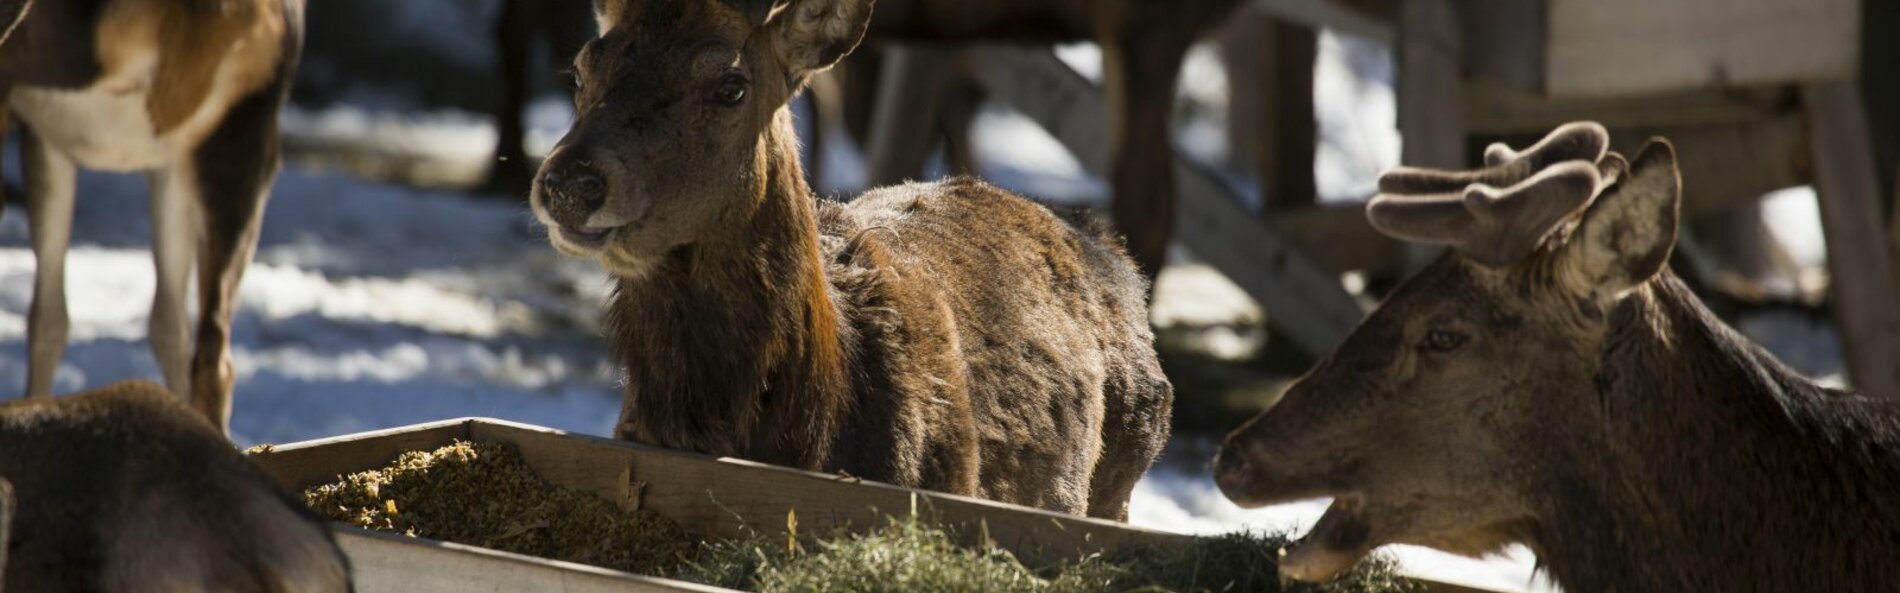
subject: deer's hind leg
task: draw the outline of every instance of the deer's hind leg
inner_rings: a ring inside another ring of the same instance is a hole
[[[34,294],[29,314],[29,364],[27,396],[43,397],[51,395],[54,377],[66,346],[69,322],[65,293],[65,257],[69,247],[73,221],[77,168],[72,160],[22,126],[22,149],[31,241],[36,260]]]
[[[198,278],[199,297],[198,327],[189,380],[192,406],[227,434],[235,372],[231,358],[231,327],[240,282],[257,244],[268,191],[280,167],[277,113],[282,98],[282,84],[247,97],[235,104],[214,132],[193,151],[188,159],[202,222],[203,240],[199,243]]]

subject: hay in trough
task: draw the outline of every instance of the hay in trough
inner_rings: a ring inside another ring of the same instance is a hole
[[[651,511],[627,512],[591,494],[549,484],[534,473],[513,446],[501,443],[459,441],[437,450],[404,453],[389,467],[351,474],[337,482],[306,489],[305,500],[310,507],[330,519],[362,527],[610,568],[640,574],[664,574],[696,551],[699,543],[673,522]]]
[[[1174,549],[1129,549],[1041,569],[1025,566],[1008,552],[997,548],[961,546],[946,532],[914,516],[890,519],[884,527],[865,533],[835,533],[794,550],[783,538],[758,537],[742,540],[707,543],[704,552],[674,577],[710,585],[767,593],[822,591],[833,593],[895,593],[913,591],[988,593],[1413,593],[1423,590],[1417,582],[1398,575],[1389,559],[1372,558],[1323,586],[1283,581],[1276,572],[1277,552],[1288,542],[1284,537],[1242,533],[1195,539],[1192,545]]]
[[[511,444],[457,442],[441,449],[405,453],[388,467],[353,474],[305,491],[306,503],[325,517],[357,526],[760,593],[819,591],[834,593],[936,592],[943,593],[1137,593],[1408,593],[1422,590],[1415,582],[1395,574],[1392,563],[1375,557],[1324,586],[1282,582],[1276,571],[1277,552],[1287,543],[1283,537],[1241,533],[1195,539],[1185,547],[1126,549],[1045,567],[1027,567],[1007,551],[987,545],[969,546],[927,519],[928,511],[890,518],[883,527],[856,533],[841,530],[789,540],[782,535],[699,541],[668,519],[650,511],[627,512],[591,494],[549,484],[534,473]]]

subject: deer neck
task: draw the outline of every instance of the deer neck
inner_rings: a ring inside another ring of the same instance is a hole
[[[721,234],[676,250],[646,278],[620,280],[604,322],[616,356],[626,372],[626,398],[616,436],[645,443],[817,469],[828,455],[835,428],[847,405],[846,344],[821,257],[815,214],[816,200],[803,178],[788,110],[782,109],[758,145],[759,196],[752,211]]]
[[[1550,525],[1538,546],[1541,559],[1566,590],[1803,590],[1819,584],[1810,580],[1778,581],[1796,575],[1803,580],[1828,566],[1853,566],[1854,551],[1827,545],[1867,535],[1868,525],[1900,518],[1900,509],[1865,486],[1896,483],[1895,437],[1877,427],[1892,422],[1891,406],[1816,386],[1722,323],[1672,274],[1666,273],[1617,307],[1596,378],[1595,422],[1601,433],[1573,432],[1558,440],[1550,508]]]

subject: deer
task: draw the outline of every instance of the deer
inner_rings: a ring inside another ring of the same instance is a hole
[[[816,75],[856,47],[871,20],[872,0],[603,0],[595,5],[602,33],[577,55],[577,121],[542,164],[529,202],[559,253],[598,262],[616,283],[602,323],[612,357],[624,369],[624,401],[615,436],[643,444],[726,456],[1097,517],[1125,519],[1131,489],[1166,441],[1173,393],[1156,357],[1147,318],[1146,282],[1113,234],[1084,214],[1065,214],[975,179],[960,178],[874,189],[845,204],[818,198],[803,177],[788,102]]]
[[[1163,266],[1172,230],[1174,205],[1173,148],[1169,128],[1179,70],[1189,48],[1208,30],[1221,22],[1240,2],[1236,0],[1094,0],[1083,2],[1068,0],[880,0],[866,34],[869,40],[884,42],[955,43],[992,42],[1047,44],[1092,41],[1102,47],[1105,90],[1110,116],[1112,214],[1117,228],[1126,235],[1128,248],[1151,280]],[[512,163],[522,163],[522,112],[530,85],[527,75],[528,40],[536,29],[547,28],[555,55],[571,56],[579,42],[568,7],[578,0],[506,0],[498,35],[502,50],[506,97],[495,116],[501,133],[494,179],[505,179]],[[852,77],[872,74],[868,71],[852,70]],[[970,170],[967,157],[957,168]]]
[[[256,246],[268,191],[280,166],[277,114],[285,100],[302,45],[303,0],[64,0],[34,3],[0,52],[0,121],[9,110],[20,125],[26,204],[36,268],[28,328],[29,358],[27,397],[48,397],[66,342],[69,320],[65,299],[64,257],[70,243],[78,168],[149,174],[157,282],[149,324],[149,339],[166,385],[223,430],[228,427],[235,374],[231,359],[231,323],[238,286]],[[199,316],[194,336],[186,308],[187,280],[197,270]]]
[[[339,593],[351,591],[349,564],[323,521],[228,443],[216,427],[163,387],[147,381],[127,381],[69,397],[22,399],[0,404],[0,542],[12,541],[0,550],[0,587],[8,591],[208,591],[294,593]]]
[[[1228,498],[1246,508],[1323,496],[1334,500],[1309,533],[1283,553],[1282,575],[1308,581],[1325,580],[1385,543],[1409,543],[1477,557],[1516,542],[1529,546],[1554,582],[1567,591],[1882,591],[1900,581],[1900,503],[1891,494],[1900,481],[1900,409],[1884,397],[1817,385],[1716,318],[1667,266],[1677,235],[1681,182],[1672,144],[1651,138],[1632,161],[1611,150],[1605,128],[1583,121],[1560,127],[1527,151],[1492,144],[1479,171],[1401,168],[1384,173],[1366,214],[1375,228],[1396,239],[1448,247],[1448,252],[1393,291],[1341,346],[1288,389],[1282,400],[1228,435],[1214,463],[1215,482]]]

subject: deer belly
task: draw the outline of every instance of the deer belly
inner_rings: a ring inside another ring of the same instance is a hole
[[[95,87],[77,91],[25,86],[12,90],[9,101],[10,109],[44,142],[89,169],[125,172],[155,169],[169,162],[174,152],[168,139],[157,134],[146,105],[146,93],[141,91],[116,91]]]

